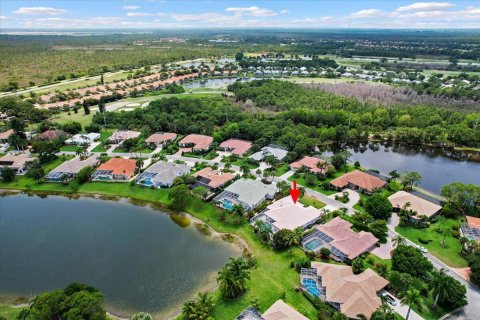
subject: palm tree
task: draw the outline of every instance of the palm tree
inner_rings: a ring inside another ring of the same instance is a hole
[[[392,244],[396,247],[404,245],[406,245],[406,241],[405,238],[399,235],[396,236],[396,237],[392,239]]]
[[[443,268],[438,271],[434,270],[431,274],[432,277],[428,284],[429,289],[431,289],[434,296],[435,296],[434,301],[434,307],[436,307],[439,300],[445,300],[447,297],[456,295],[457,287],[454,282],[453,278],[447,275],[444,268]]]
[[[245,175],[248,175],[250,172],[250,167],[249,169],[248,165],[244,164],[243,163],[240,167],[241,172]]]
[[[250,271],[247,269],[249,268],[242,257],[236,259],[230,258],[229,262],[218,273],[217,281],[220,283],[220,290],[225,298],[231,299],[237,297],[241,295],[245,292],[246,288],[246,282],[250,277]]]
[[[303,236],[303,230],[300,228],[295,228],[289,235],[289,236],[287,239],[287,243],[288,247],[294,246],[299,244]]]
[[[403,273],[399,276],[403,284],[404,282],[404,286],[403,290],[404,292],[407,291],[407,290],[412,282],[413,282],[413,278],[410,274],[404,273]]]
[[[408,309],[407,314],[405,319],[408,320],[409,318],[412,307],[416,307],[421,308],[423,307],[423,301],[419,290],[411,288],[404,295],[401,301],[402,303],[403,304],[408,306]]]

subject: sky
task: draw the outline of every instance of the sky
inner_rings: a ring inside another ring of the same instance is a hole
[[[0,29],[13,28],[39,29],[43,28],[64,29],[92,29],[123,28],[127,29],[190,28],[354,28],[439,29],[480,28],[480,1],[419,2],[411,1],[379,0],[322,0],[298,1],[282,0],[270,1],[266,0],[248,1],[212,0],[208,1],[198,0],[189,1],[175,0],[42,0],[0,0]]]

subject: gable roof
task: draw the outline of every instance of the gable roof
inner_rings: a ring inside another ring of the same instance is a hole
[[[264,214],[274,220],[273,225],[279,229],[286,229],[293,230],[298,227],[300,227],[320,217],[321,213],[322,212],[312,206],[306,207],[299,202],[295,203],[294,204],[290,196],[286,197],[276,201],[267,207]]]
[[[317,229],[333,239],[330,243],[330,245],[336,248],[348,256],[349,259],[352,260],[369,249],[379,241],[372,233],[363,231],[358,232],[358,233],[351,229],[352,224],[338,216],[325,224],[316,226]]]
[[[350,183],[370,192],[378,188],[380,188],[386,185],[386,182],[376,177],[361,171],[357,170],[352,171],[347,173],[331,181],[330,183],[335,186],[339,188],[344,188]]]
[[[155,133],[149,136],[145,141],[147,143],[163,143],[175,140],[177,136],[177,134],[175,133],[171,133],[165,132],[163,133]]]
[[[309,156],[305,156],[300,160],[294,162],[290,164],[290,167],[297,169],[301,168],[303,166],[308,167],[311,172],[325,174],[328,170],[328,165],[325,165],[321,168],[320,169],[317,165],[320,163],[324,163],[326,164],[326,161],[322,159],[314,157]]]
[[[131,159],[119,158],[111,158],[106,162],[102,164],[98,167],[97,171],[105,170],[106,171],[112,171],[113,176],[114,175],[124,175],[128,177],[129,177],[134,174],[136,167],[136,160]]]
[[[163,161],[158,161],[146,169],[143,173],[152,173],[157,174],[151,180],[168,183],[172,183],[175,178],[183,174],[187,174],[190,172],[190,168],[188,165],[172,163]]]
[[[192,144],[193,144],[194,148],[196,149],[205,150],[209,148],[211,143],[213,142],[213,138],[209,136],[197,134],[190,134],[186,136],[180,141],[179,140],[179,145]]]
[[[272,306],[263,313],[262,317],[266,320],[308,320],[308,318],[303,315],[282,300],[277,300]]]
[[[52,140],[57,139],[62,137],[66,137],[70,136],[69,134],[61,130],[48,130],[44,132],[37,135],[36,137],[37,139],[48,140]]]
[[[198,178],[202,178],[206,180],[205,183],[206,184],[211,188],[217,188],[223,185],[234,178],[234,175],[231,173],[222,173],[209,167],[207,167],[193,174],[193,176]]]
[[[252,142],[243,140],[235,139],[230,139],[223,142],[218,146],[221,148],[226,148],[231,150],[231,153],[235,154],[240,156],[246,153],[252,146]]]
[[[399,191],[394,194],[388,197],[388,198],[394,208],[395,207],[401,208],[408,202],[410,204],[409,210],[415,211],[419,215],[424,215],[430,217],[442,209],[441,206],[419,197],[410,193],[403,191]]]
[[[17,154],[8,154],[1,157],[0,158],[0,166],[7,166],[13,168],[23,168],[26,164],[26,163],[34,160],[29,153],[21,153]]]
[[[357,315],[362,314],[368,318],[370,318],[372,314],[377,308],[381,306],[381,300],[377,293],[390,283],[370,269],[367,269],[363,272],[357,275],[354,274],[350,266],[336,265],[317,262],[312,262],[312,268],[316,269],[318,274],[322,277],[322,286],[326,288],[326,301],[340,303],[340,311],[345,314],[350,318],[357,318]]]

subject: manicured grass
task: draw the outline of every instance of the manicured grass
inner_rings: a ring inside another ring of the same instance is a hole
[[[395,230],[401,235],[415,243],[423,246],[429,250],[429,252],[451,267],[458,268],[468,267],[468,263],[464,258],[460,256],[461,248],[460,240],[448,234],[445,239],[445,245],[442,245],[443,234],[436,232],[436,229],[441,225],[437,222],[427,228],[421,229],[416,229],[412,227],[404,227],[398,226]],[[446,227],[451,228],[452,225],[460,223],[459,220],[447,219],[444,221]],[[423,244],[418,241],[418,237],[427,238],[432,241],[428,244]]]
[[[76,113],[72,110],[68,112],[62,112],[51,117],[50,120],[57,123],[64,124],[73,121],[77,122],[81,124],[83,129],[87,125],[91,124],[94,112],[93,107],[90,107],[91,111],[89,115],[85,115],[85,114],[82,108],[79,109],[77,113]]]
[[[61,151],[74,152],[78,151],[76,150],[80,148],[82,148],[75,145],[65,145],[60,148]]]
[[[14,320],[22,310],[23,308],[9,306],[7,305],[0,305],[0,318],[4,317],[5,319],[10,320]]]
[[[314,307],[300,292],[296,292],[295,288],[299,285],[299,276],[290,266],[290,260],[304,256],[303,252],[298,248],[294,248],[290,251],[276,252],[269,246],[261,241],[253,232],[252,227],[245,223],[240,226],[227,224],[218,220],[220,209],[197,198],[191,197],[185,211],[202,220],[219,232],[231,233],[241,236],[248,245],[252,253],[258,260],[258,267],[252,270],[251,279],[248,283],[248,289],[244,296],[231,300],[222,299],[218,290],[214,292],[215,306],[213,313],[213,318],[229,320],[233,319],[245,308],[249,305],[252,299],[258,298],[261,304],[260,311],[264,311],[285,293],[285,300],[299,311],[312,319],[316,319],[316,313]],[[48,191],[69,194],[75,193],[100,194],[129,198],[167,205],[171,202],[168,197],[169,189],[153,189],[136,186],[132,186],[128,183],[115,183],[99,182],[89,183],[79,186],[74,181],[68,185],[45,183],[39,184],[34,181],[25,181],[24,177],[17,177],[15,182],[8,184],[0,183],[0,188],[26,190],[25,183],[31,183],[29,190]]]
[[[92,152],[105,152],[108,150],[105,148],[100,144],[98,145],[93,149],[92,148]]]
[[[106,152],[107,150],[107,148],[103,147],[103,145],[102,144],[106,142],[107,139],[111,136],[114,131],[113,129],[105,129],[100,132],[99,142],[100,140],[101,144],[98,145],[91,151],[94,152]]]
[[[139,151],[135,151],[135,152],[125,150],[120,147],[118,147],[112,151],[114,152],[112,153],[126,153],[139,154],[141,153],[146,154],[144,153],[148,154],[152,153],[153,150],[149,148],[145,148]]]
[[[318,209],[320,209],[327,205],[326,204],[319,200],[310,196],[306,195],[304,195],[299,201],[305,206],[312,206]]]
[[[277,168],[276,168],[275,172],[275,176],[280,176],[284,174],[289,171],[289,165],[287,164],[282,164],[282,165]]]

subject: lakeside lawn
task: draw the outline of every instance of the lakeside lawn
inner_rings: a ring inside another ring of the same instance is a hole
[[[72,152],[76,152],[80,147],[76,145],[63,145],[60,149],[60,151]]]
[[[8,320],[14,320],[23,309],[22,307],[18,307],[6,305],[0,305],[0,318],[2,318],[2,317]]]
[[[245,295],[233,300],[224,300],[217,289],[214,293],[215,307],[212,316],[216,319],[234,319],[245,308],[249,305],[252,300],[258,298],[261,304],[260,311],[264,311],[285,293],[285,300],[300,312],[306,315],[310,319],[316,319],[316,312],[312,304],[305,298],[301,292],[296,292],[295,288],[299,285],[299,276],[290,266],[290,260],[304,256],[303,251],[297,247],[281,252],[274,251],[270,246],[262,242],[253,232],[253,228],[246,223],[242,225],[230,225],[220,221],[219,216],[220,209],[195,197],[190,197],[185,211],[207,223],[218,232],[231,233],[239,236],[244,239],[252,253],[258,260],[258,267],[252,270],[251,279],[248,283],[248,289]],[[152,189],[124,183],[95,182],[79,185],[73,181],[68,185],[48,183],[39,183],[27,177],[16,177],[14,182],[8,183],[0,183],[0,188],[50,192],[68,195],[83,193],[88,194],[100,194],[117,197],[125,197],[137,200],[149,201],[155,204],[167,205],[171,202],[168,198],[169,189]],[[45,165],[45,169],[58,165],[62,159],[57,159]]]
[[[440,227],[440,223],[437,222],[424,229],[416,229],[412,227],[405,227],[397,226],[395,229],[396,232],[415,243],[423,246],[428,249],[430,253],[438,258],[451,267],[458,268],[468,267],[468,263],[464,258],[460,256],[461,248],[460,240],[448,234],[445,239],[445,245],[442,244],[443,235],[435,230]],[[446,219],[444,225],[451,230],[452,225],[460,225],[460,220]],[[425,244],[419,242],[419,237],[429,239],[431,243]]]

